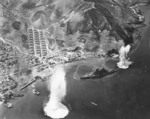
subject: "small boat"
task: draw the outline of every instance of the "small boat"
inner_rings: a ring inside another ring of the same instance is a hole
[[[12,108],[13,106],[13,104],[8,102],[2,104],[4,105],[4,106],[8,108]]]
[[[33,94],[37,95],[41,94],[35,89],[33,89],[32,92]]]

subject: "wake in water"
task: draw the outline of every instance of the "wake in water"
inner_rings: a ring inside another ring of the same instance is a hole
[[[50,80],[49,88],[50,90],[50,97],[48,102],[44,108],[44,111],[46,115],[52,118],[58,119],[59,118],[63,118],[67,116],[69,112],[68,108],[64,105],[61,102],[64,97],[65,97],[66,93],[66,84],[65,77],[66,73],[63,65],[58,65],[54,68],[54,72]]]

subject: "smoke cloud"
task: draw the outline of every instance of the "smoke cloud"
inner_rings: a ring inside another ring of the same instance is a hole
[[[75,4],[75,0],[64,0],[66,1],[62,0],[57,0],[55,2],[54,1],[55,9],[59,9],[64,13],[65,13],[71,10],[71,7],[72,9]]]
[[[74,13],[76,12],[72,12],[70,16],[70,21],[73,22],[79,22],[83,20],[84,19],[83,15],[80,15],[82,14],[78,12]]]
[[[130,65],[133,63],[130,61],[129,60],[127,57],[128,52],[129,53],[131,46],[129,45],[125,46],[122,46],[119,51],[119,58],[120,60],[117,64],[118,67],[123,69],[127,69],[129,66]]]
[[[52,118],[63,118],[68,115],[69,111],[67,107],[61,103],[61,102],[65,96],[66,94],[66,84],[65,77],[66,73],[63,65],[58,65],[54,68],[54,72],[50,80],[49,86],[50,92],[50,97],[48,102],[44,108],[44,111],[46,115]]]
[[[59,10],[58,9],[64,14],[62,15],[68,16],[68,20],[66,21],[70,20],[72,22],[79,22],[83,20],[84,18],[82,14],[76,11],[75,13],[73,10],[76,9],[76,5],[81,3],[78,3],[82,1],[80,0],[64,0],[66,1],[62,0],[57,0],[54,2],[55,8],[55,9]],[[84,4],[83,2],[82,4]],[[84,5],[83,7],[85,7]]]

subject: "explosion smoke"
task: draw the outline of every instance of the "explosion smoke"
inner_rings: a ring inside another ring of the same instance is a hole
[[[48,102],[44,108],[44,111],[46,115],[52,118],[63,118],[68,115],[69,111],[67,107],[61,103],[62,99],[65,97],[66,93],[66,84],[65,77],[66,73],[63,65],[58,65],[54,68],[54,72],[50,80],[50,86],[49,84],[50,94],[50,98]]]
[[[123,69],[127,69],[129,66],[130,65],[132,64],[131,60],[130,62],[128,58],[127,60],[127,54],[129,53],[131,46],[129,45],[125,46],[127,47],[123,46],[121,47],[119,51],[119,58],[120,60],[117,64],[118,67]]]
[[[54,1],[55,9],[60,9],[63,13],[63,14],[71,10],[72,7],[73,9],[74,4],[75,6],[76,0],[65,0],[65,3],[64,0],[56,0]]]

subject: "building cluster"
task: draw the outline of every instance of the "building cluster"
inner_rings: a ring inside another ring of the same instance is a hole
[[[17,49],[13,48],[12,46],[1,41],[0,42],[0,101],[2,101],[5,105],[9,107],[8,104],[9,104],[8,101],[11,97],[12,96],[14,96],[9,93],[9,92],[14,89],[17,88],[18,83],[17,82],[16,80],[12,79],[10,75],[13,71],[17,69],[18,64],[19,52],[18,53]]]
[[[43,31],[34,29],[35,28],[29,28],[28,31],[28,35],[29,49],[29,54],[37,57],[45,57],[43,56],[47,55],[47,49],[46,40],[44,36]]]
[[[8,44],[2,43],[4,42],[0,42],[0,76],[5,77],[5,75],[9,74],[11,69],[12,71],[16,66],[18,62],[18,56],[19,58],[18,53],[18,51]]]

